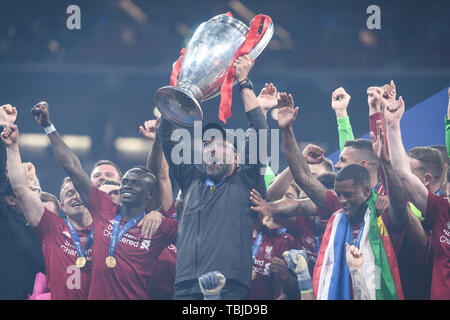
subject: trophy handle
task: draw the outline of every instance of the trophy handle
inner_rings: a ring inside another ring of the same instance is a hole
[[[250,27],[255,19],[259,19],[262,24],[262,29],[260,34],[252,34],[253,39],[250,39],[256,43],[252,43],[253,47],[248,54],[253,63],[252,68],[255,60],[268,44],[273,36],[274,30],[272,19],[269,16],[260,14],[251,19],[250,23]],[[231,64],[226,68],[215,78],[214,82],[221,84],[224,77],[225,77],[232,65]],[[203,101],[208,100],[217,96],[220,95],[220,91],[212,94],[203,96],[202,99]],[[237,80],[233,80],[233,85],[237,83]],[[249,30],[247,33],[247,38],[249,35]],[[257,31],[260,27],[259,25]],[[212,85],[215,86],[215,84]]]
[[[251,26],[255,18],[260,18],[258,17],[260,16],[264,19],[263,26],[260,36],[259,40],[249,53],[249,57],[254,61],[269,43],[273,35],[274,31],[273,23],[270,17],[265,15],[259,15],[255,17],[249,22]]]

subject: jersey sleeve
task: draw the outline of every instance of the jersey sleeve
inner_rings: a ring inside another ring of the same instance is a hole
[[[153,239],[160,238],[164,239],[167,243],[167,245],[174,244],[176,243],[176,241],[178,233],[178,221],[174,219],[170,218],[163,218],[160,226],[157,232],[156,233],[152,238]]]
[[[89,198],[87,207],[93,219],[97,218],[102,214],[114,212],[112,213],[116,213],[117,206],[106,193],[94,186],[91,190]],[[106,217],[109,218],[111,217]]]
[[[426,211],[425,218],[427,222],[427,224],[431,225],[435,224],[437,219],[440,212],[444,210],[448,210],[449,204],[447,199],[436,195],[431,192],[428,192],[427,208]]]
[[[341,118],[337,118],[339,142],[340,149],[341,153],[344,148],[345,142],[349,140],[354,140],[354,137],[352,129],[348,115],[347,117]]]
[[[50,211],[45,208],[44,207],[44,212],[40,220],[38,226],[32,228],[39,239],[41,241],[47,236],[48,236],[56,230],[57,226],[61,223],[62,219],[57,216],[57,214]]]
[[[317,215],[323,219],[329,219],[333,213],[334,213],[342,208],[340,204],[336,194],[332,191],[331,190],[327,190],[326,199],[326,204],[325,208],[317,208]]]

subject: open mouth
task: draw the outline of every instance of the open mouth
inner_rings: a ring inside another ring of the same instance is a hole
[[[125,198],[128,198],[133,196],[135,194],[132,191],[128,190],[124,190],[121,192],[121,196]]]
[[[75,202],[72,202],[71,206],[72,208],[77,207],[81,207],[85,205],[83,203],[78,201],[73,201]]]

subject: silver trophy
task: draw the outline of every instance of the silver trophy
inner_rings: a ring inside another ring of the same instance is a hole
[[[203,119],[203,114],[199,103],[219,95],[222,83],[229,68],[234,55],[246,39],[249,27],[239,20],[225,14],[221,14],[214,17],[208,21],[201,24],[196,30],[188,44],[183,58],[177,87],[167,86],[158,89],[155,95],[155,102],[158,109],[165,118],[181,126],[192,127],[194,122]],[[249,53],[250,59],[255,60],[271,40],[273,33],[273,24],[271,20],[269,25],[259,41]]]

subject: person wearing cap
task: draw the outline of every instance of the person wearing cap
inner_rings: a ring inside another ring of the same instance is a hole
[[[218,270],[226,277],[227,281],[221,292],[222,298],[226,300],[237,300],[248,299],[252,275],[252,234],[256,216],[250,209],[249,194],[251,189],[256,189],[265,195],[264,171],[267,160],[259,157],[251,163],[239,159],[247,154],[239,154],[236,147],[236,137],[224,136],[224,129],[218,124],[205,127],[203,149],[203,168],[191,163],[175,163],[171,153],[179,142],[171,139],[172,134],[179,126],[162,117],[158,132],[165,156],[169,164],[170,169],[184,196],[184,205],[179,217],[180,221],[177,243],[177,255],[176,276],[174,290],[174,299],[203,300],[203,295],[197,280],[202,274]],[[248,151],[252,133],[267,134],[267,124],[262,110],[255,95],[251,82],[247,78],[252,62],[247,55],[238,59],[234,65],[247,118],[253,130],[248,130],[245,136],[246,151]]]

